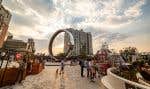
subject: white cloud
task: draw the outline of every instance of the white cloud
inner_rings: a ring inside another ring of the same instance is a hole
[[[136,2],[133,3],[135,4],[129,4],[132,2],[127,2],[125,3],[125,0],[84,0],[80,1],[76,0],[44,0],[46,1],[40,0],[30,0],[26,1],[22,0],[12,0],[4,4],[16,15],[15,21],[12,21],[13,24],[17,21],[21,22],[23,25],[27,25],[27,27],[32,24],[34,24],[35,25],[27,29],[30,30],[34,30],[36,34],[36,31],[42,32],[46,34],[47,33],[53,32],[58,29],[68,27],[85,28],[83,27],[90,26],[97,27],[106,29],[117,28],[133,21],[142,14],[141,10],[141,6],[144,4],[144,0],[140,0]],[[128,7],[122,7],[124,2],[127,6]],[[118,13],[122,13],[123,14],[118,14]],[[17,17],[20,16],[20,18]],[[77,17],[82,17],[80,18]],[[16,19],[21,19],[19,20]]]
[[[41,40],[42,39],[49,39],[49,35],[59,29],[64,28],[72,27],[75,28],[81,28],[86,29],[87,27],[91,27],[96,28],[96,30],[105,30],[109,31],[109,30],[121,28],[121,27],[125,26],[138,19],[142,14],[141,8],[144,4],[145,0],[94,0],[7,0],[3,2],[5,5],[12,13],[13,14],[10,28],[12,33],[17,37],[15,38],[22,36],[32,37],[32,38]],[[92,30],[93,33],[95,30]],[[107,34],[110,35],[112,34]],[[45,46],[44,44],[43,47]]]
[[[107,26],[107,28],[116,28],[120,27],[124,25],[128,25],[128,23],[130,23],[135,20],[142,14],[141,10],[141,6],[144,5],[144,0],[134,1],[135,0],[129,1],[128,2],[125,0],[84,0],[80,1],[76,0],[56,0],[55,5],[57,9],[58,13],[59,11],[63,17],[69,19],[70,22],[74,21],[74,17],[82,16],[86,20],[81,22],[75,23],[69,23],[70,26],[78,28],[80,28],[88,26],[99,27],[101,28],[102,26],[105,27]],[[68,24],[68,22],[65,22],[66,20],[63,22],[64,24]]]
[[[125,16],[133,17],[137,17],[141,15],[142,14],[141,10],[141,6],[144,4],[144,0],[139,0],[136,4],[130,7],[124,12]]]

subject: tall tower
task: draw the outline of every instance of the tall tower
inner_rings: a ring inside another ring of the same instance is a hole
[[[2,4],[2,0],[0,0],[0,49],[3,45],[4,41],[5,40],[8,28],[11,17],[11,15],[9,11],[4,8]]]
[[[65,29],[71,32],[74,38],[74,44],[75,42],[71,55],[74,56],[78,56],[83,54],[88,55],[92,55],[93,54],[92,41],[92,36],[90,32],[87,32],[89,33],[82,31],[84,30],[76,30],[72,28],[68,28],[70,29]],[[70,41],[68,40],[70,40],[68,35],[66,34],[65,33],[64,40],[64,52],[66,53],[68,49],[67,43]]]

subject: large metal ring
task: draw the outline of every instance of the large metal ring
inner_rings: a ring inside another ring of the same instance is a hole
[[[52,45],[54,40],[59,33],[64,32],[68,34],[70,38],[70,42],[67,44],[69,47],[68,51],[66,53],[65,57],[69,57],[71,53],[71,52],[73,49],[74,43],[74,39],[72,33],[64,29],[59,29],[61,30],[56,31],[52,36],[49,43],[49,47],[48,51],[49,49],[49,54],[53,60],[54,58],[56,60],[58,59],[54,57],[52,50]]]

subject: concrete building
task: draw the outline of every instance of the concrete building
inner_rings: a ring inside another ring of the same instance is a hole
[[[33,39],[29,39],[27,40],[29,41],[25,42],[21,40],[13,39],[13,35],[9,33],[9,34],[6,41],[4,42],[3,46],[0,50],[1,51],[6,51],[10,50],[14,52],[16,52],[23,53],[23,54],[27,52],[34,53],[35,51],[35,45],[33,44],[35,44]]]
[[[6,37],[7,32],[9,25],[9,24],[11,17],[11,13],[7,10],[6,10],[2,4],[2,0],[0,0],[0,48],[1,48]]]
[[[92,41],[92,36],[90,32],[85,32],[82,30],[76,30],[72,28],[68,28],[70,29],[66,29],[71,32],[74,38],[75,45],[74,46],[73,50],[71,54],[73,55],[71,56],[77,56],[82,54],[91,55],[93,54]],[[69,40],[69,35],[67,34],[65,34],[64,39],[64,52],[66,53],[69,47],[68,48],[68,43],[70,39]]]

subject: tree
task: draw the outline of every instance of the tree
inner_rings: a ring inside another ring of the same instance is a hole
[[[120,50],[120,54],[125,61],[126,62],[127,62],[131,63],[132,61],[132,55],[136,55],[138,52],[136,47],[125,47],[127,48],[123,48],[123,50]]]

